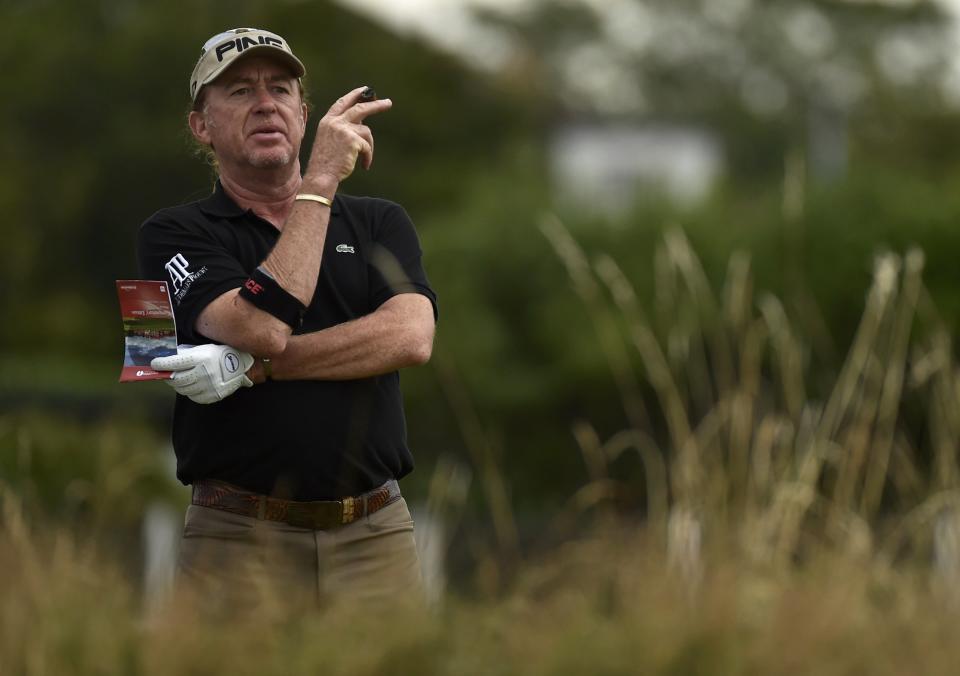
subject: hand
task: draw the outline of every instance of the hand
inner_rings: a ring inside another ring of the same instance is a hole
[[[363,102],[361,95],[367,87],[359,87],[337,100],[318,124],[317,132],[304,178],[332,177],[337,183],[348,177],[353,171],[359,156],[365,169],[369,169],[372,163],[374,142],[372,132],[363,122],[367,116],[388,110],[392,105],[390,98]]]
[[[219,401],[232,394],[241,387],[253,387],[253,382],[246,376],[246,372],[253,364],[254,360],[253,356],[226,345],[206,344],[201,346],[179,345],[177,355],[154,358],[151,362],[150,367],[159,371],[174,371],[173,377],[167,381],[177,393],[186,396],[196,403],[207,404]]]

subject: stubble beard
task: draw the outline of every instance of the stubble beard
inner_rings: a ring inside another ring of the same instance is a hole
[[[260,169],[275,169],[285,167],[291,163],[293,154],[292,151],[277,149],[263,152],[253,152],[248,154],[248,162],[253,168]]]

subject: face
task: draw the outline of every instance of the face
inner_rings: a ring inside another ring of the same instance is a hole
[[[212,147],[222,169],[241,168],[276,169],[294,165],[304,136],[307,110],[296,79],[286,67],[268,57],[250,56],[233,65],[212,83],[205,86],[203,110],[190,112],[190,127],[197,140]]]

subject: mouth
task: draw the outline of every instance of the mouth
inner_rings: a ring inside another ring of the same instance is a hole
[[[276,127],[265,127],[254,130],[250,135],[251,138],[258,141],[274,141],[283,140],[285,136],[282,130]]]

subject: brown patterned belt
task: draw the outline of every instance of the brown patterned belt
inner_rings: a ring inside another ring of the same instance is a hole
[[[294,526],[316,530],[330,529],[350,523],[375,512],[400,497],[399,485],[396,480],[391,480],[379,487],[361,495],[334,501],[297,501],[285,500],[251,492],[225,482],[214,480],[198,480],[192,484],[192,504],[222,510],[260,519],[283,522]]]

